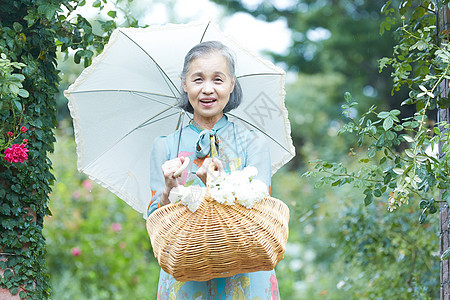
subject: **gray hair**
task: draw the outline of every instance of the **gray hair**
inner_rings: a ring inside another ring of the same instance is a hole
[[[189,51],[185,57],[183,68],[181,75],[182,81],[185,82],[187,73],[188,73],[191,62],[195,59],[204,55],[217,51],[222,54],[225,58],[227,62],[231,77],[234,78],[235,76],[235,61],[233,53],[229,48],[222,43],[218,41],[208,41],[197,44]],[[242,89],[238,80],[236,78],[234,89],[230,95],[229,101],[224,108],[223,112],[225,113],[237,108],[240,104],[243,96]],[[189,101],[187,93],[181,87],[181,95],[179,99],[178,106],[188,112],[193,113],[193,108]]]

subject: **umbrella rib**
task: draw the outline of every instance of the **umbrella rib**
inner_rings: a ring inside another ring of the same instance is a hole
[[[142,91],[130,90],[110,89],[102,89],[100,90],[92,90],[78,91],[74,91],[70,92],[70,94],[87,93],[106,92],[127,92],[137,94],[141,93],[144,94],[159,96],[174,99],[175,99],[179,98],[175,96],[162,94],[158,93],[154,93]]]
[[[292,155],[294,154],[289,151],[289,150],[276,140],[265,132],[256,126],[252,124],[246,120],[237,116],[229,112],[227,114],[234,117],[239,120],[248,125],[249,125],[255,129],[262,133],[267,137],[273,141],[277,144],[287,152]]]
[[[283,74],[281,73],[255,73],[253,74],[248,74],[237,76],[237,78],[242,78],[256,76],[269,76],[274,75],[278,76]]]
[[[180,92],[174,83],[166,73],[151,55],[135,41],[125,33],[121,30],[120,32],[136,45],[138,47],[154,62],[157,67],[159,71],[163,76],[163,78],[166,82],[169,88],[172,92],[175,98],[175,95],[176,93],[174,93],[173,88],[175,89],[178,95]],[[170,85],[169,83],[170,81]]]
[[[209,21],[208,24],[207,24],[205,29],[200,40],[200,43],[204,41],[203,40],[205,36],[206,32],[208,29],[210,25],[211,21]]]
[[[137,126],[131,130],[126,134],[120,138],[106,149],[96,158],[89,163],[84,169],[80,170],[82,172],[93,164],[101,157],[107,152],[121,141],[131,134],[133,132],[138,129],[158,121],[177,114],[180,112],[176,112],[164,117],[154,120],[157,117],[166,112],[176,106],[171,106],[167,108],[166,108]]]
[[[176,105],[172,104],[169,104],[162,101],[157,100],[147,96],[148,95],[142,95],[138,93],[132,93],[135,94],[137,96],[147,99],[151,100],[160,104],[170,106],[168,107],[173,107],[177,105],[175,104]],[[172,98],[171,96],[170,98]],[[176,97],[175,99],[177,99]]]
[[[141,128],[167,118],[177,114],[180,112],[174,112],[174,113],[167,115],[158,119],[153,119],[158,115],[156,115],[149,119],[144,122],[132,130],[126,135],[123,137],[125,137],[130,134],[134,131]],[[169,108],[164,111],[166,111],[170,109],[170,106]],[[161,113],[163,113],[162,111]]]

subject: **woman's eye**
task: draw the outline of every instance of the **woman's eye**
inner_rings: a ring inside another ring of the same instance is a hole
[[[220,78],[216,78],[215,81],[218,82],[222,82],[224,81]]]
[[[198,78],[194,79],[194,82],[200,82],[203,80],[201,78]]]

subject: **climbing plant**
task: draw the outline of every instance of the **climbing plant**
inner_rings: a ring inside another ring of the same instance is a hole
[[[50,214],[47,204],[52,183],[55,179],[51,172],[52,164],[47,155],[53,151],[54,129],[57,125],[56,119],[55,98],[60,80],[57,68],[57,51],[68,53],[70,49],[74,50],[73,60],[77,63],[83,62],[86,67],[90,64],[94,55],[102,50],[111,33],[116,27],[116,11],[107,12],[108,17],[99,20],[101,29],[100,33],[94,33],[91,23],[81,15],[75,13],[77,8],[85,5],[85,0],[0,0],[0,173],[0,292],[7,290],[10,294],[29,299],[46,299],[51,295],[45,261],[45,240],[42,234],[43,218]],[[101,10],[105,7],[106,0],[96,0],[92,5]],[[134,19],[128,15],[128,26],[137,25]],[[129,0],[118,0],[114,3],[129,2]]]
[[[449,108],[450,102],[448,95],[440,95],[439,88],[443,81],[450,78],[450,55],[449,32],[438,28],[436,23],[438,10],[447,7],[449,1],[423,1],[403,0],[393,5],[393,1],[387,1],[381,11],[386,16],[380,27],[380,33],[385,35],[388,30],[393,30],[397,41],[391,57],[385,57],[379,60],[380,72],[390,72],[393,80],[392,93],[394,98],[400,90],[407,89],[409,93],[407,99],[399,99],[398,107],[385,111],[380,111],[377,107],[373,106],[358,117],[353,117],[358,107],[357,99],[353,99],[351,93],[345,93],[342,109],[349,122],[340,130],[340,134],[352,134],[355,139],[355,147],[350,150],[350,156],[359,162],[359,170],[349,170],[344,163],[319,160],[314,161],[314,170],[307,172],[306,176],[318,176],[318,185],[329,184],[333,186],[352,185],[363,190],[365,204],[370,205],[374,199],[385,199],[387,211],[392,212],[407,204],[413,199],[418,199],[416,209],[420,210],[418,222],[423,224],[430,215],[437,212],[439,202],[450,202],[449,182],[450,172],[449,152],[450,148],[449,124],[436,122],[437,110]],[[411,116],[401,112],[406,105],[415,107]],[[448,259],[450,255],[449,250],[442,255],[442,259]],[[439,199],[439,190],[445,191]],[[442,156],[438,157],[440,144]]]

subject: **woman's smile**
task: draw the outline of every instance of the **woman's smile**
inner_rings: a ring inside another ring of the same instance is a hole
[[[200,99],[200,103],[201,102],[203,106],[207,107],[211,107],[216,101],[216,99],[212,97],[207,97]]]

